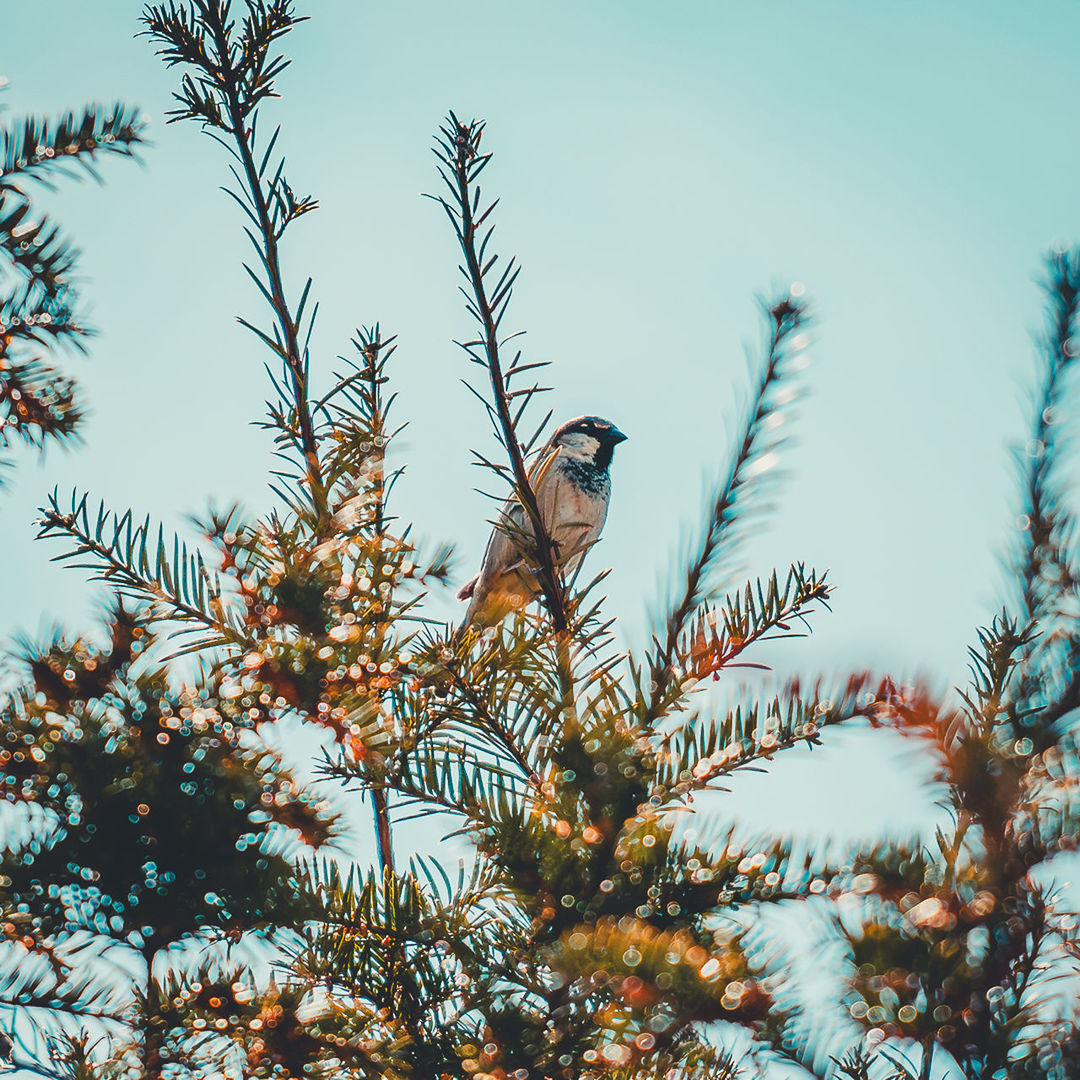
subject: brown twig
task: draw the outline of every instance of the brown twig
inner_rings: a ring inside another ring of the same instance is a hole
[[[449,118],[454,130],[445,127],[447,156],[444,160],[453,170],[457,217],[451,214],[465,259],[468,278],[475,302],[474,312],[483,330],[483,346],[502,440],[509,456],[515,480],[515,493],[528,518],[535,543],[536,574],[545,603],[557,633],[565,631],[568,625],[564,590],[557,567],[555,546],[541,517],[516,430],[500,356],[498,324],[518,271],[512,258],[496,286],[493,298],[489,298],[485,282],[486,271],[494,264],[494,258],[482,268],[476,244],[476,233],[494,208],[494,202],[476,218],[479,192],[470,186],[492,155],[479,155],[478,147],[484,124],[475,122],[463,124],[451,113]],[[450,211],[444,199],[439,200]]]
[[[374,811],[380,868],[385,878],[386,872],[394,873],[395,869],[391,830],[386,789],[371,786],[370,790]]]
[[[327,518],[326,494],[307,392],[307,375],[299,346],[298,328],[286,299],[279,257],[278,234],[273,227],[269,207],[251,148],[250,131],[245,125],[245,117],[235,73],[228,61],[230,45],[225,24],[219,18],[214,24],[215,43],[222,62],[219,67],[222,92],[225,98],[231,131],[242,164],[252,206],[257,217],[262,248],[260,252],[266,271],[274,313],[282,343],[281,355],[289,371],[292,383],[293,402],[300,431],[300,439],[316,517],[321,522]]]

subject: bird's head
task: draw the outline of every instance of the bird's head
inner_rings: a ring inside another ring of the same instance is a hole
[[[628,438],[609,421],[595,416],[584,416],[570,420],[557,429],[551,440],[551,445],[562,450],[568,455],[606,469],[610,464],[614,447]]]

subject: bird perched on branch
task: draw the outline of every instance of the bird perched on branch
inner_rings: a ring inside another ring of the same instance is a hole
[[[529,480],[535,494],[540,518],[553,544],[559,567],[564,575],[574,572],[588,548],[598,539],[606,518],[611,488],[609,469],[615,445],[627,439],[610,421],[594,416],[584,416],[569,421],[556,430],[530,471]],[[514,497],[505,504],[488,543],[479,574],[461,589],[457,599],[470,601],[462,628],[496,625],[512,611],[523,607],[541,592],[526,554],[532,531],[524,506]]]

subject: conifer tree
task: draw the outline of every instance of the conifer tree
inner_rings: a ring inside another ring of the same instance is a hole
[[[174,121],[197,121],[232,155],[232,190],[255,255],[246,266],[264,317],[240,319],[272,354],[275,509],[254,519],[235,509],[207,513],[199,537],[185,540],[79,493],[43,508],[41,536],[63,541],[62,556],[113,586],[116,596],[107,644],[63,637],[24,649],[25,682],[2,702],[2,786],[11,814],[0,887],[8,945],[0,955],[0,992],[19,1060],[47,1077],[470,1077],[479,1080],[764,1077],[777,1059],[796,1059],[820,1075],[929,1077],[932,1045],[973,1078],[1071,1075],[1077,1028],[1042,999],[1076,938],[1033,870],[1076,833],[1069,787],[1075,761],[1064,723],[1080,687],[1069,607],[1076,579],[1060,462],[1080,272],[1073,254],[1052,262],[1053,334],[1026,483],[1028,532],[1018,561],[1019,605],[980,636],[972,688],[953,706],[865,673],[722,697],[715,677],[767,656],[767,641],[807,628],[831,596],[826,575],[797,563],[733,587],[732,556],[765,507],[781,425],[797,395],[809,313],[801,294],[781,293],[761,305],[762,332],[749,403],[699,537],[648,644],[626,651],[601,592],[604,577],[565,579],[530,480],[549,415],[538,419],[539,364],[518,351],[509,311],[520,268],[494,247],[494,210],[478,181],[491,160],[480,123],[450,114],[436,136],[437,194],[458,247],[471,333],[460,343],[499,452],[477,456],[529,523],[509,532],[536,581],[536,602],[485,632],[431,622],[422,601],[448,579],[448,550],[425,550],[394,515],[394,340],[377,325],[357,331],[350,356],[332,375],[309,350],[315,308],[311,279],[292,296],[283,269],[287,234],[318,203],[290,187],[278,140],[260,121],[288,64],[278,43],[303,20],[289,0],[188,0],[147,6],[143,28],[166,63],[181,70]],[[759,767],[841,723],[891,727],[923,741],[940,761],[956,815],[930,852],[885,845],[833,862],[778,839],[687,833],[680,812],[739,768]],[[849,1015],[873,1034],[860,1042],[798,1009],[789,969],[762,938],[762,912],[831,903],[851,956]],[[266,733],[283,718],[335,736],[322,773],[370,801],[379,862],[373,869],[321,854],[336,824],[269,752]],[[473,861],[458,870],[394,852],[395,823],[413,814],[448,814],[472,843]]]
[[[487,372],[489,412],[507,463],[487,462],[526,509],[535,533],[517,538],[540,583],[542,601],[491,635],[457,634],[414,618],[422,588],[445,577],[445,551],[422,555],[399,533],[386,505],[395,477],[384,465],[391,429],[385,387],[394,344],[376,329],[357,332],[354,360],[317,399],[309,387],[310,281],[294,302],[286,296],[280,256],[284,233],[315,201],[295,195],[274,152],[278,136],[259,138],[258,115],[286,64],[274,44],[300,21],[289,3],[250,4],[238,19],[223,2],[149,6],[145,24],[167,63],[185,67],[173,120],[195,119],[228,145],[235,159],[235,190],[257,258],[247,269],[267,306],[268,324],[244,320],[281,364],[268,421],[278,436],[280,510],[253,522],[233,510],[206,518],[206,554],[79,496],[44,508],[42,534],[68,537],[65,554],[112,584],[133,608],[117,611],[150,639],[205,657],[199,677],[133,725],[153,752],[186,702],[207,702],[223,732],[257,739],[260,726],[286,715],[333,730],[341,750],[327,773],[361,785],[374,806],[381,865],[372,872],[313,862],[290,910],[273,885],[293,880],[280,864],[246,911],[222,887],[220,919],[204,908],[177,926],[117,930],[144,950],[146,987],[125,1006],[136,1036],[131,1052],[149,1074],[231,1053],[240,1072],[297,1074],[309,1064],[360,1075],[582,1075],[582,1070],[726,1070],[724,1051],[699,1035],[702,1023],[718,1017],[758,1025],[767,1011],[768,991],[755,983],[734,931],[708,925],[715,910],[780,894],[770,875],[784,849],[708,852],[679,841],[664,810],[738,766],[807,740],[854,709],[855,684],[830,707],[792,687],[776,698],[697,718],[693,691],[761,639],[786,630],[829,597],[823,575],[796,566],[721,598],[715,583],[767,478],[762,469],[805,335],[803,303],[786,295],[767,305],[760,375],[732,465],[661,635],[639,660],[618,653],[595,586],[564,582],[537,511],[527,469],[539,432],[526,440],[517,429],[539,387],[521,378],[536,367],[504,353],[503,324],[517,270],[498,267],[476,180],[490,158],[480,148],[482,125],[450,118],[437,143],[446,209],[461,246],[478,334],[464,349]],[[261,988],[214,956],[187,972],[155,970],[153,950],[213,928],[232,933],[284,925],[296,934],[274,986]],[[392,818],[412,804],[457,812],[477,841],[476,865],[453,885],[433,864],[395,865]],[[164,646],[146,650],[136,676],[168,683]],[[49,699],[43,706],[83,731],[79,699]],[[168,817],[172,788],[157,781],[157,799],[135,803]],[[61,932],[31,905],[47,948]],[[38,670],[79,671],[32,655]],[[321,910],[299,916],[310,892]],[[127,700],[132,672],[118,664]],[[321,839],[313,811],[307,839]],[[220,855],[226,877],[236,860]],[[42,854],[62,846],[48,836]]]

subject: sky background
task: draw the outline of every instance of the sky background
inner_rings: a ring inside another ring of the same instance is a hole
[[[1045,249],[1080,237],[1075,95],[1080,6],[1072,2],[645,3],[640,0],[373,4],[323,0],[286,44],[294,60],[263,122],[281,121],[293,188],[319,197],[321,210],[291,227],[283,253],[294,295],[310,272],[321,307],[313,348],[313,383],[323,386],[356,325],[378,322],[401,341],[394,370],[398,419],[411,422],[395,450],[409,465],[396,508],[424,536],[458,545],[457,585],[473,574],[489,530],[468,448],[493,446],[482,412],[459,381],[469,366],[451,341],[471,332],[457,289],[457,251],[442,210],[419,195],[437,188],[430,141],[447,109],[488,119],[486,193],[500,196],[498,245],[524,262],[510,319],[531,360],[550,360],[555,416],[608,415],[631,437],[616,453],[613,500],[604,539],[589,561],[611,564],[610,598],[628,644],[644,640],[650,599],[678,572],[684,543],[699,521],[708,481],[724,467],[748,383],[744,348],[761,340],[754,296],[801,280],[817,313],[808,386],[776,511],[744,548],[748,568],[758,574],[799,559],[831,572],[836,600],[809,640],[772,646],[776,672],[835,673],[868,667],[949,686],[965,678],[966,646],[1004,598],[999,556],[1014,535],[1017,506],[1008,446],[1023,441],[1041,299],[1035,284]],[[96,336],[89,360],[69,359],[92,411],[81,449],[25,457],[1,497],[0,634],[92,625],[102,597],[79,572],[48,561],[62,546],[33,542],[35,509],[52,487],[80,490],[174,526],[211,500],[267,508],[268,439],[256,427],[267,391],[261,347],[234,319],[263,313],[239,262],[246,254],[238,208],[218,189],[227,179],[225,153],[194,126],[163,124],[178,73],[166,70],[137,32],[140,4],[127,0],[8,0],[0,6],[0,65],[9,117],[116,99],[141,108],[151,123],[142,165],[105,161],[106,187],[73,183],[44,198],[84,252],[80,270]],[[839,733],[822,752],[793,754],[768,776],[739,779],[731,805],[751,820],[836,833],[925,827],[934,804],[890,737]]]

